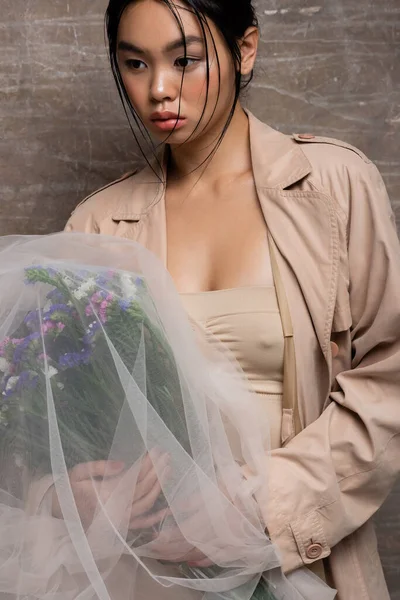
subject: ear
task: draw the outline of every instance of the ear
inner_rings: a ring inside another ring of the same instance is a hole
[[[259,31],[257,27],[251,25],[246,31],[244,35],[240,41],[241,57],[241,75],[248,75],[252,72],[257,54],[259,38]]]

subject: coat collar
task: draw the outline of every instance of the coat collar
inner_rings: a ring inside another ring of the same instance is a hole
[[[311,172],[311,165],[300,147],[292,138],[273,129],[260,121],[251,112],[246,111],[249,119],[250,143],[253,171],[257,189],[265,188],[282,190],[299,181]],[[168,153],[167,147],[151,163],[138,173],[134,175],[134,195],[123,196],[113,212],[112,218],[116,221],[138,220],[151,211],[154,206],[162,200],[165,192],[166,164]]]

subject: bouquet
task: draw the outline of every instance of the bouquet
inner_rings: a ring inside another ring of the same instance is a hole
[[[19,461],[31,472],[42,476],[51,472],[47,403],[47,387],[49,383],[57,414],[57,421],[67,470],[80,463],[108,459],[124,400],[124,391],[115,365],[112,359],[111,347],[117,352],[127,370],[132,372],[145,344],[144,366],[146,395],[150,404],[183,447],[189,449],[188,435],[186,430],[177,368],[172,351],[159,324],[151,320],[148,315],[154,308],[143,277],[110,270],[95,275],[92,271],[81,269],[76,271],[40,266],[25,268],[25,284],[29,286],[42,286],[46,289],[44,306],[27,313],[19,327],[0,342],[1,405],[0,422],[2,443],[13,450]]]
[[[154,256],[137,244],[113,238],[75,234],[57,234],[53,236],[3,239],[0,255],[0,598],[14,598],[127,600],[131,598],[234,600],[331,600],[335,594],[320,581],[304,572],[287,580],[280,571],[275,549],[266,535],[254,494],[261,495],[267,476],[266,449],[262,445],[261,425],[248,417],[251,396],[242,373],[215,342],[203,353],[183,312],[169,276]],[[107,477],[92,480],[99,500],[90,523],[83,524],[69,476],[78,465],[89,465],[100,461],[124,465],[111,493],[102,493]],[[140,470],[147,457],[155,453],[168,455],[169,465],[167,476],[158,461],[153,460],[160,488],[144,518],[163,512],[163,517],[150,526],[137,530],[126,516],[141,485]],[[228,428],[241,438],[243,459],[255,476],[246,480],[230,449]],[[192,567],[183,558],[192,547],[199,548],[212,566]],[[53,516],[53,494],[57,495],[61,514]]]

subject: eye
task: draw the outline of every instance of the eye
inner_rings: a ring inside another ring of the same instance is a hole
[[[198,59],[186,57],[181,57],[176,60],[175,63],[178,67],[183,68],[187,68],[200,61]]]
[[[136,59],[129,59],[125,61],[125,64],[129,70],[142,70],[147,67],[146,66],[144,62],[140,60]]]

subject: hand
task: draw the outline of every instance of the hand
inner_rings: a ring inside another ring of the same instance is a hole
[[[229,529],[229,533],[239,537],[245,521],[245,517],[241,517],[240,513],[231,501],[228,493],[224,486],[220,485],[220,490],[226,499],[219,497],[219,514],[215,512],[216,508],[214,502],[215,498],[213,494],[209,502],[205,500],[201,493],[196,494],[191,497],[182,501],[180,507],[177,503],[174,508],[182,515],[186,515],[185,519],[179,520],[179,525],[168,525],[168,521],[164,524],[160,533],[154,535],[153,540],[149,545],[150,557],[171,562],[186,562],[189,566],[198,567],[207,567],[212,565],[216,562],[221,563],[239,558],[235,553],[235,548],[225,540],[220,538],[220,527],[221,521]],[[189,540],[196,540],[200,547],[204,544],[211,549],[214,561],[209,558]],[[212,507],[213,518],[210,518],[208,506]]]
[[[125,522],[129,522],[128,529],[137,530],[150,528],[163,520],[168,513],[168,509],[160,510],[154,513],[150,512],[161,493],[161,482],[157,475],[156,466],[163,479],[168,475],[168,455],[154,451],[142,458],[139,473],[137,464],[126,471],[124,462],[112,461],[98,461],[79,464],[72,468],[69,473],[69,479],[75,501],[82,523],[85,528],[89,527],[99,508],[99,499],[103,505],[121,489],[121,495],[127,492],[126,496],[130,498],[128,506],[128,513],[122,516]],[[53,485],[53,500],[52,504],[53,516],[63,519],[63,515],[56,491]],[[134,486],[133,498],[130,497]]]

